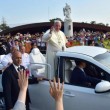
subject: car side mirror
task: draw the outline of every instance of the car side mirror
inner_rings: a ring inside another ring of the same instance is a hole
[[[98,83],[95,88],[95,92],[98,93],[104,93],[110,91],[110,82],[106,81],[101,81],[103,82]]]

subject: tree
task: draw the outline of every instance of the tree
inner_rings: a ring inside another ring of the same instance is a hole
[[[60,20],[62,22],[64,21],[60,19],[62,18],[53,18],[55,19],[51,19],[48,21],[53,22],[56,20]]]
[[[84,23],[88,24],[87,20],[86,22],[82,22],[80,23]]]
[[[91,21],[90,24],[96,24],[96,21]]]
[[[105,25],[104,23],[98,23],[98,25],[106,26]]]
[[[108,22],[107,24],[106,22],[106,26],[109,26]]]
[[[0,26],[0,30],[4,31],[5,30],[10,28],[7,24],[4,17],[3,16],[2,21]]]

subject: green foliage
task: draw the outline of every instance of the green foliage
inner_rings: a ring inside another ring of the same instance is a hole
[[[90,24],[96,24],[96,21],[91,21]]]
[[[107,24],[106,22],[106,26],[109,26],[108,22]]]
[[[4,31],[5,30],[10,28],[7,24],[4,18],[2,18],[2,21],[0,25],[0,30]]]
[[[105,26],[109,26],[109,24],[107,22],[106,24],[102,23],[98,23],[95,21],[91,21],[90,24],[93,24]]]
[[[99,25],[105,26],[105,24],[103,23],[96,23]]]

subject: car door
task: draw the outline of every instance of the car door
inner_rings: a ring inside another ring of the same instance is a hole
[[[49,82],[47,81],[42,81],[37,84],[35,84],[29,85],[29,92],[31,101],[30,108],[31,106],[31,110],[54,110],[55,107],[54,102],[52,98],[49,93]]]
[[[95,89],[93,88],[84,87],[68,84],[70,83],[65,83],[64,90],[64,96],[63,98],[64,102],[64,106],[65,110],[102,110],[106,109],[104,110],[109,110],[110,93],[110,92],[104,93],[95,93]],[[72,61],[72,65],[73,63],[73,59],[69,58],[61,58],[62,61],[60,62],[62,62],[60,66],[63,67],[61,71],[60,69],[60,72],[63,71],[61,74],[63,74],[63,78],[65,77],[65,74],[64,75],[63,72],[64,74],[65,72],[65,68],[64,70],[65,65],[65,61],[69,61],[68,60]],[[69,65],[71,64],[69,63],[68,63]],[[71,66],[66,66],[69,67]],[[60,77],[62,78],[61,75]],[[79,60],[81,60],[80,58]],[[62,65],[64,66],[61,66]]]
[[[110,98],[110,94],[109,92],[107,93],[96,94],[92,88],[80,87],[72,85],[65,84],[64,91],[64,96],[63,98],[64,102],[64,106],[65,110],[109,110],[110,105],[109,104]]]
[[[75,85],[64,84],[64,95],[63,99],[64,103],[64,109],[67,110],[102,110],[106,109],[104,110],[109,110],[110,106],[110,93],[108,92],[109,93],[104,93],[98,94],[94,92],[94,89],[90,88],[74,86]],[[29,90],[31,101],[31,110],[55,110],[55,103],[51,96],[50,97],[49,90],[49,83],[48,81],[44,81],[37,84],[29,85]]]
[[[45,75],[45,80],[41,81],[40,80],[38,84],[29,84],[29,88],[28,86],[31,103],[30,106],[31,110],[49,110],[53,109],[54,110],[53,108],[55,108],[55,105],[53,100],[49,93],[49,85],[50,87],[49,82],[50,77],[51,79],[51,73],[50,75],[51,71],[51,66],[48,64],[44,64],[43,65],[47,65],[50,69],[50,73],[49,71],[47,75],[45,72],[44,77]],[[41,75],[42,76],[38,75],[39,78],[43,76]],[[42,64],[38,63],[38,65],[42,65]]]
[[[101,93],[99,94],[94,92],[96,91],[92,88],[82,87],[73,85],[69,85],[71,84],[65,82],[64,87],[64,98],[63,96],[64,108],[66,110],[105,110],[109,110],[110,106],[110,92],[105,93]],[[55,103],[51,96],[50,97],[49,90],[49,84],[48,80],[44,80],[46,81],[42,81],[37,84],[35,84],[29,85],[29,90],[31,101],[31,110],[55,110]],[[64,60],[62,58],[59,60],[58,67],[57,71],[58,75],[61,79],[61,81],[63,77],[64,78]]]

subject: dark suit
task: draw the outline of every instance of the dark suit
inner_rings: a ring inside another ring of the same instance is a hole
[[[10,53],[10,47],[9,43],[2,41],[0,41],[0,55],[6,54],[5,55],[9,53]]]
[[[11,44],[10,46],[9,42],[5,42],[6,48],[7,55],[9,53],[10,53]]]
[[[84,86],[86,86],[87,83],[91,83],[91,85],[95,87],[97,83],[98,83],[102,80],[95,78],[91,77],[86,75],[84,71],[82,71],[79,67],[75,67],[73,71],[72,70],[71,80],[70,78],[70,83],[73,84]]]
[[[18,75],[16,70],[14,66],[12,65],[14,64],[10,65],[3,73],[2,80],[3,91],[6,105],[6,110],[12,109],[16,101],[17,101],[20,89],[18,83]],[[27,90],[26,105],[28,106],[30,101],[29,94]],[[24,69],[23,65],[22,67],[21,65],[20,68]],[[34,80],[32,81],[31,82],[31,83],[36,81]],[[36,82],[37,84],[37,81]]]
[[[5,54],[6,56],[6,52],[2,46],[0,46],[0,55],[4,55]]]

